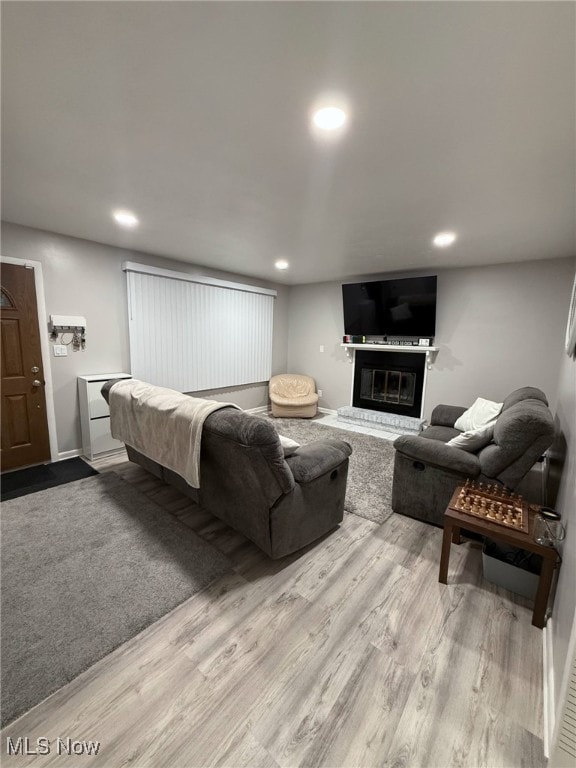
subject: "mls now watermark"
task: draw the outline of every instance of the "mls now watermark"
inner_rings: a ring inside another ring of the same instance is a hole
[[[91,741],[75,740],[68,737],[64,738],[59,737],[55,739],[50,739],[46,737],[39,737],[33,740],[27,737],[19,737],[15,739],[7,736],[6,743],[7,755],[47,755],[51,754],[64,755],[97,755],[100,748],[100,741]]]

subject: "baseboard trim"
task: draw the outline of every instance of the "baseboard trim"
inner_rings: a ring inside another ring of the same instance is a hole
[[[544,756],[549,759],[555,724],[554,670],[553,661],[553,620],[550,616],[543,630],[543,732]]]
[[[57,461],[60,461],[79,456],[82,454],[80,448],[75,450],[67,451],[58,453],[58,457]]]
[[[248,409],[245,409],[245,412],[255,414],[268,412],[269,408],[268,406],[261,406],[257,407]]]
[[[245,409],[245,412],[254,414],[263,413],[267,413],[269,410],[269,406],[260,406],[255,408]],[[337,411],[333,409],[324,408],[322,407],[318,407],[318,412],[329,415],[337,415]]]

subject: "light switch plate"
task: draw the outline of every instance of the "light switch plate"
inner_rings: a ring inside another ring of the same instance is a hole
[[[55,357],[66,356],[67,356],[68,352],[67,346],[65,345],[54,345],[53,348],[53,353]]]

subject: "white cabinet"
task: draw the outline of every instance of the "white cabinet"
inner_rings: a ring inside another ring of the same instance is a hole
[[[101,393],[101,388],[105,382],[114,379],[122,379],[131,378],[131,374],[123,373],[111,373],[107,374],[97,374],[78,377],[78,388],[81,420],[82,448],[83,455],[90,459],[94,458],[99,455],[123,448],[123,442],[111,438],[109,407]]]

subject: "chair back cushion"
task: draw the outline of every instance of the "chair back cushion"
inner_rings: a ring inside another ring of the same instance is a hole
[[[291,471],[284,459],[284,453],[278,433],[269,419],[229,408],[224,408],[211,414],[206,420],[203,433],[202,459],[213,458],[221,471],[222,466],[228,467],[226,478],[222,477],[220,482],[225,483],[232,475],[242,483],[247,483],[249,477],[254,476],[254,482],[269,500],[275,500],[280,494],[289,492],[294,486],[294,479]],[[215,451],[212,457],[212,443],[218,443],[221,453]]]
[[[200,506],[245,535],[267,552],[271,550],[270,529],[270,510],[280,497],[288,493],[295,487],[293,474],[284,457],[278,434],[270,420],[230,408],[223,408],[212,413],[206,420],[202,436],[201,469],[201,482],[198,499]]]
[[[540,389],[533,387],[522,387],[509,394],[505,399],[502,406],[502,411],[506,410],[517,403],[527,399],[542,401],[545,405],[548,405],[548,401],[545,394]]]
[[[521,479],[552,443],[554,436],[554,422],[543,393],[537,390],[541,397],[525,399],[513,398],[520,390],[505,399],[502,412],[496,421],[494,428],[493,443],[481,450],[479,454],[482,474],[490,478],[496,478],[513,489]]]
[[[269,389],[270,395],[278,396],[283,399],[298,401],[303,398],[308,398],[308,396],[315,393],[315,380],[309,376],[297,374],[280,374],[271,378],[269,384]]]

